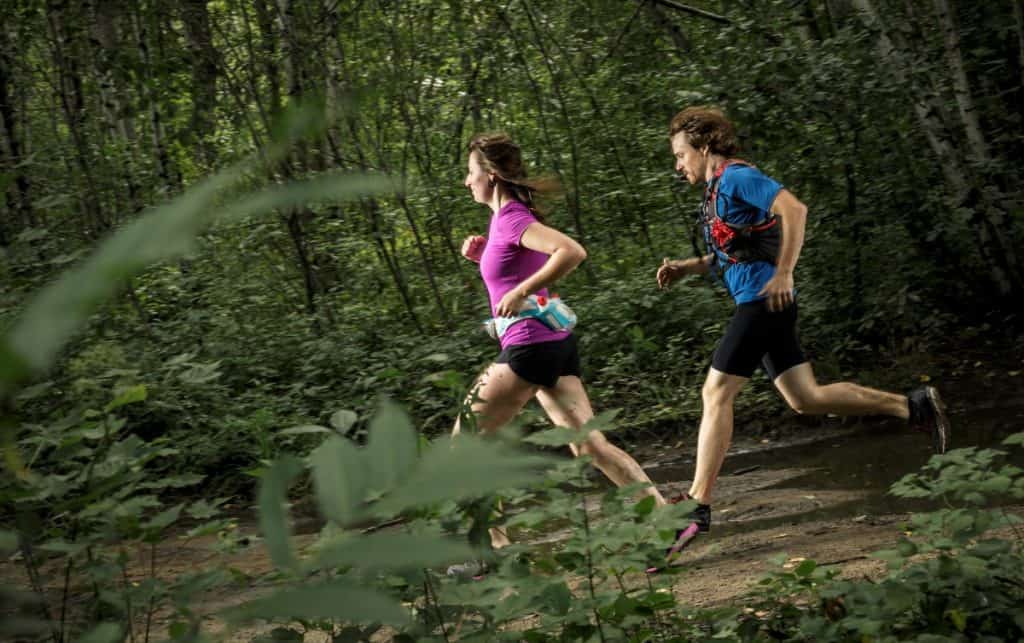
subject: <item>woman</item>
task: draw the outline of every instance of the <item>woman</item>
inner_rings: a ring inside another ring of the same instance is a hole
[[[528,180],[519,147],[505,134],[485,134],[474,137],[469,145],[468,172],[464,183],[475,201],[490,207],[492,214],[487,236],[467,236],[462,246],[462,256],[479,264],[494,318],[515,316],[526,304],[531,295],[548,297],[547,287],[574,270],[587,256],[582,245],[546,224],[536,201],[558,188],[552,180]],[[581,429],[594,415],[580,376],[580,363],[576,337],[568,330],[553,330],[537,319],[528,318],[511,325],[500,338],[501,353],[479,376],[467,400],[481,433],[494,433],[517,415],[531,398],[536,398],[554,425]],[[639,464],[595,429],[573,453],[590,455],[595,466],[617,485],[647,483],[645,494],[653,496],[659,507],[666,502]],[[475,575],[483,571],[478,563],[450,567],[449,575]],[[510,544],[507,535],[494,527],[489,531],[494,549]],[[459,434],[461,419],[456,422],[452,435]]]

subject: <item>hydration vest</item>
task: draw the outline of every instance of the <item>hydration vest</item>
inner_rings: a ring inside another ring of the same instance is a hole
[[[778,255],[781,239],[781,233],[778,218],[770,212],[762,222],[754,224],[734,224],[725,222],[718,213],[717,200],[721,177],[727,167],[734,165],[755,166],[739,159],[729,159],[718,167],[706,188],[704,198],[697,222],[703,227],[705,244],[718,260],[722,254],[726,257],[726,263],[722,268],[722,273],[734,264],[764,261],[774,264]]]

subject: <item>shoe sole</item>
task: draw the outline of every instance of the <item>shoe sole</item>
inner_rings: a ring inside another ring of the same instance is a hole
[[[925,391],[928,399],[932,407],[935,417],[936,430],[933,436],[933,448],[937,454],[942,454],[948,451],[950,444],[950,439],[951,427],[946,412],[946,406],[936,388],[929,386]]]

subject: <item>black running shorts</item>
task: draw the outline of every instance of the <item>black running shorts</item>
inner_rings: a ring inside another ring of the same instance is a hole
[[[575,335],[570,334],[567,339],[523,345],[510,346],[502,350],[496,359],[496,363],[507,363],[516,375],[533,384],[545,387],[554,387],[560,376],[581,376],[580,359]]]
[[[772,381],[783,372],[807,360],[800,346],[797,330],[797,306],[795,302],[782,311],[770,312],[765,300],[739,304],[712,359],[712,368],[727,374],[750,378],[760,362]]]

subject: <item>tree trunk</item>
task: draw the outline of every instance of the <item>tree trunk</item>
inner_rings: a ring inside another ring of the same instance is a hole
[[[9,245],[11,237],[16,230],[13,224],[16,219],[18,227],[35,227],[37,223],[31,199],[31,185],[30,180],[21,164],[23,160],[23,151],[18,132],[18,118],[16,112],[15,97],[11,91],[15,86],[15,60],[12,54],[12,44],[4,28],[0,27],[0,133],[2,146],[4,171],[12,177],[11,183],[4,191],[9,212],[17,215],[7,219],[0,227],[0,246],[5,247]]]
[[[852,4],[861,14],[868,27],[878,31],[880,57],[896,75],[899,81],[907,90],[922,130],[941,167],[954,207],[970,207],[974,212],[971,228],[977,236],[977,247],[982,258],[989,268],[992,281],[1000,295],[1007,296],[1021,288],[1020,273],[1013,245],[1008,238],[1006,219],[998,205],[987,202],[985,191],[974,187],[968,179],[977,174],[978,169],[964,163],[964,155],[957,150],[950,141],[951,137],[939,119],[941,107],[935,104],[936,97],[917,85],[912,66],[906,61],[908,48],[893,42],[899,33],[886,29],[871,0],[852,0]]]
[[[174,171],[166,143],[166,136],[158,99],[155,89],[155,78],[148,39],[148,31],[145,20],[140,8],[133,16],[133,25],[135,32],[136,44],[143,67],[142,95],[147,104],[150,118],[151,140],[157,164],[158,172],[165,189],[172,193],[180,190],[180,176]]]
[[[181,0],[181,16],[184,24],[189,54],[191,62],[193,111],[191,121],[192,127],[191,136],[195,149],[196,161],[205,169],[211,169],[216,163],[216,150],[213,139],[215,131],[217,100],[218,54],[213,45],[210,24],[210,18],[207,7],[208,0]]]
[[[118,170],[127,194],[127,209],[132,213],[138,213],[143,207],[142,197],[136,178],[137,155],[133,125],[126,116],[126,111],[122,103],[124,92],[117,77],[122,45],[117,25],[121,4],[109,0],[97,0],[93,6],[92,35],[97,52],[93,57],[105,125],[113,147],[117,153],[112,161],[118,164]]]
[[[75,161],[84,184],[79,188],[87,222],[86,235],[95,236],[110,227],[104,216],[96,190],[97,183],[93,171],[93,160],[88,151],[88,143],[85,131],[84,108],[84,99],[82,91],[82,81],[78,66],[78,58],[75,54],[72,39],[67,29],[65,16],[66,4],[52,0],[46,3],[46,13],[57,76],[57,86],[62,112],[71,137]]]

